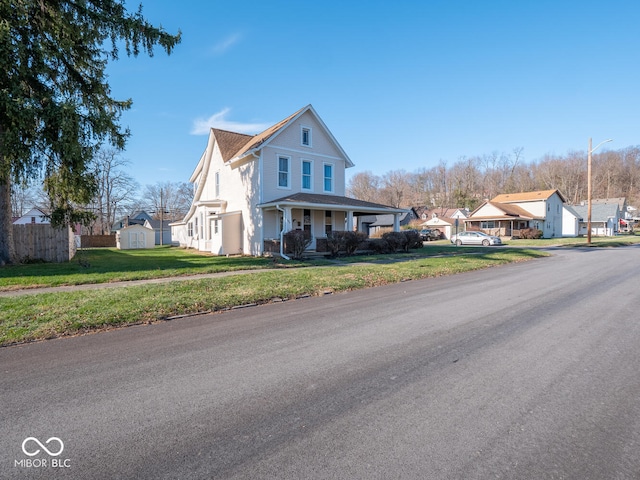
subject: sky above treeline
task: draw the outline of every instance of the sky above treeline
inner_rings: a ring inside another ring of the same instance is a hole
[[[548,155],[564,155],[572,151],[586,151],[591,136],[594,146],[606,139],[614,139],[598,151],[639,145],[640,119],[640,2],[629,0],[592,1],[588,0],[499,0],[325,1],[321,2],[253,1],[236,2],[155,0],[143,3],[143,15],[173,34],[180,29],[184,38],[170,57],[157,47],[154,57],[122,58],[108,66],[112,94],[118,99],[133,98],[133,108],[122,116],[122,123],[132,131],[124,157],[130,161],[130,174],[141,184],[187,181],[205,149],[210,126],[253,135],[311,103],[355,165],[347,177],[366,170],[378,175],[400,168],[410,172],[444,163],[450,166],[460,159],[522,149],[521,161],[534,162]]]

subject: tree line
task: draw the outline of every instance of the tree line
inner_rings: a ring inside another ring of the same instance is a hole
[[[523,162],[523,148],[516,148],[511,152],[490,154],[460,159],[451,165],[444,161],[431,168],[421,168],[416,171],[392,170],[382,175],[376,175],[369,171],[357,173],[348,181],[347,195],[362,200],[389,205],[399,208],[419,207],[438,208],[467,208],[472,210],[499,194],[555,189],[559,190],[572,205],[587,200],[587,151],[572,151],[564,155],[548,155],[537,161]],[[629,205],[639,206],[640,202],[640,145],[592,154],[592,199],[626,197]]]

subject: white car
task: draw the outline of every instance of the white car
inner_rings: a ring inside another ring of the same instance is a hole
[[[485,246],[496,245],[502,245],[501,239],[498,237],[489,235],[483,232],[475,231],[465,231],[451,237],[451,242],[457,245],[481,245]]]

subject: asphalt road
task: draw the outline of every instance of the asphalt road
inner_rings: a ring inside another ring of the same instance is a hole
[[[610,249],[557,250],[554,257],[453,276],[404,283],[362,291],[286,302],[72,338],[0,349],[0,478],[148,479],[581,479],[640,479],[640,333],[639,246]]]

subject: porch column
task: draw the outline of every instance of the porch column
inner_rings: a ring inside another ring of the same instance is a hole
[[[400,214],[399,213],[395,213],[394,216],[394,220],[393,231],[395,232],[399,232],[400,230],[400,226],[399,222],[400,218]]]
[[[347,219],[346,230],[351,232],[354,231],[354,226],[353,221],[354,217],[353,215],[353,211],[349,210],[348,212],[347,210]]]
[[[292,207],[284,207],[283,210],[284,210],[283,221],[283,229],[284,233],[291,231],[293,227],[292,226]]]

